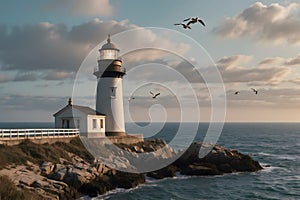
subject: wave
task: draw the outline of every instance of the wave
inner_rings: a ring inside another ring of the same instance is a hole
[[[162,179],[157,179],[150,177],[146,176],[146,183],[157,183],[168,180],[178,180],[185,179],[194,178],[197,176],[193,176],[183,175],[179,173],[175,173],[177,174],[173,177],[166,177]]]
[[[112,196],[116,194],[124,193],[128,193],[139,188],[139,186],[136,186],[138,187],[127,189],[121,188],[117,188],[113,190],[109,191],[106,193],[102,195],[97,196],[99,197],[91,198],[91,200],[104,200],[108,199]],[[86,200],[85,198],[84,200]]]
[[[291,171],[283,167],[273,166],[268,163],[260,163],[263,168],[261,171],[262,172],[267,172],[267,173],[271,172],[275,170],[278,170],[286,172],[290,172]]]
[[[300,156],[298,155],[281,154],[274,154],[262,152],[258,153],[255,155],[260,155],[270,157],[275,157],[279,159],[286,160],[300,160]]]

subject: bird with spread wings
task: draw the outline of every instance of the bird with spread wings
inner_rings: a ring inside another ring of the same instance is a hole
[[[180,25],[185,29],[190,29],[192,28],[188,25],[183,23],[177,23],[173,25]]]
[[[159,93],[154,94],[154,93],[150,91],[150,95],[151,94],[153,99],[154,99],[161,94]]]
[[[192,18],[188,18],[182,21],[184,21],[184,22],[188,21],[187,25],[194,24],[198,22],[202,24],[204,26],[206,26],[203,20],[197,17],[190,17]]]

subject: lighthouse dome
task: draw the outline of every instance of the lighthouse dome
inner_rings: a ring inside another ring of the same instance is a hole
[[[119,52],[119,50],[114,43],[111,42],[110,35],[108,35],[107,43],[102,46],[100,50],[118,50]]]

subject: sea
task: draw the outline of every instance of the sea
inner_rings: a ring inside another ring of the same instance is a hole
[[[261,171],[249,173],[245,172],[214,176],[184,176],[179,174],[173,178],[166,178],[161,180],[157,180],[146,177],[146,183],[132,189],[117,189],[93,199],[94,200],[106,199],[115,200],[133,200],[137,199],[150,200],[162,199],[171,200],[199,200],[203,199],[238,200],[246,200],[251,199],[264,200],[283,200],[281,199],[293,200],[300,199],[300,123],[225,123],[217,140],[217,144],[231,149],[235,149],[242,153],[250,155],[265,168]],[[176,138],[175,148],[182,147],[180,141],[186,145],[187,141],[203,141],[207,133],[209,123],[183,123],[183,130],[187,131],[178,135],[178,131],[182,123],[160,123],[152,124],[149,130],[149,124],[145,123],[139,124],[126,124],[126,131],[132,133],[142,133],[148,138],[160,138],[165,139],[169,144]],[[51,123],[0,123],[0,128],[52,128],[55,126]],[[197,127],[197,134],[190,133],[189,130],[194,130],[195,126]],[[158,133],[151,133],[151,129]]]

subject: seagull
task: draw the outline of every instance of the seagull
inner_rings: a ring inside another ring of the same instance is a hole
[[[256,95],[258,94],[258,90],[257,90],[253,88],[251,88]]]
[[[236,95],[237,95],[241,92],[239,91],[237,91],[233,94]]]
[[[130,101],[135,99],[135,97],[130,97],[128,100],[129,103]]]
[[[154,93],[150,91],[150,95],[151,94],[153,99],[154,99],[161,94],[159,93],[154,94]]]
[[[192,28],[188,25],[183,23],[175,23],[177,24],[173,24],[177,26],[178,25],[183,25],[181,26],[185,29],[190,29]]]
[[[194,24],[198,22],[202,24],[204,26],[206,26],[203,20],[197,17],[191,17],[193,18],[188,18],[182,21],[189,21],[187,24],[187,25]]]

